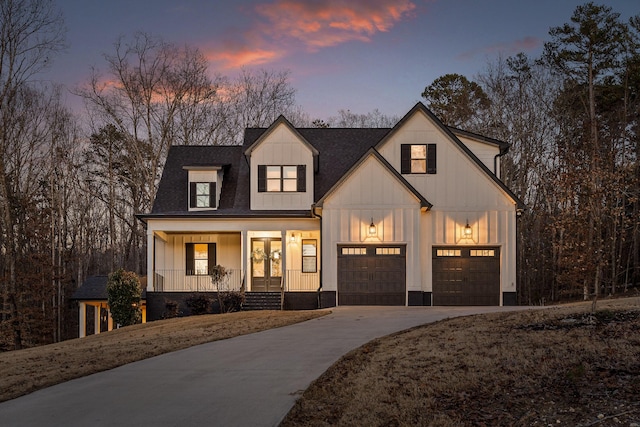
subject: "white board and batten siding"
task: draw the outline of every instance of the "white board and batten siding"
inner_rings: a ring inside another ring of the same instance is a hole
[[[313,161],[313,154],[308,146],[285,124],[280,124],[252,151],[250,164],[251,172],[251,210],[308,210],[313,203],[313,178],[314,174]],[[258,192],[258,165],[291,166],[306,165],[306,192]]]
[[[337,249],[339,244],[389,244],[396,243],[407,246],[406,284],[408,290],[420,290],[420,251],[415,239],[420,233],[420,202],[375,156],[370,155],[325,199],[322,210],[323,224],[323,239],[322,250],[324,261],[323,290],[328,291],[337,291]],[[372,220],[377,229],[376,234],[370,237],[368,229]]]
[[[407,174],[402,176],[434,206],[421,219],[422,285],[424,291],[432,291],[431,258],[432,246],[477,245],[501,247],[501,292],[515,292],[515,267],[516,263],[515,240],[516,202],[475,163],[444,131],[421,112],[417,112],[378,149],[393,167],[401,170],[401,144],[436,144],[437,167],[435,174]],[[473,141],[468,147],[489,169],[493,171],[493,157],[500,149],[489,144]],[[472,239],[464,239],[462,234],[467,221],[472,228]]]

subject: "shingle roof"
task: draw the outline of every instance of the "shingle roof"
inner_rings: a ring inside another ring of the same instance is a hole
[[[107,288],[108,276],[104,275],[99,275],[97,276],[92,276],[87,278],[82,284],[73,294],[71,298],[73,300],[108,300]],[[141,298],[146,300],[146,279],[141,277],[142,294]]]
[[[250,206],[250,170],[247,156],[260,140],[271,128],[249,128],[245,130],[243,146],[172,146],[169,152],[151,214],[138,215],[143,220],[150,217],[255,217],[309,216],[311,211],[251,211]],[[415,111],[420,110],[424,112],[442,128],[444,132],[504,190],[513,198],[519,206],[523,205],[514,194],[478,160],[476,156],[456,137],[455,133],[470,137],[478,138],[499,145],[502,151],[509,145],[498,141],[460,130],[446,128],[423,104],[419,103],[393,128],[295,128],[296,133],[317,152],[317,170],[314,176],[314,202],[319,201],[370,149],[379,147],[409,119]],[[216,210],[189,212],[187,199],[188,173],[184,166],[224,166],[224,178],[219,205]],[[291,126],[284,118],[280,118],[276,123],[284,123]]]
[[[161,216],[218,217],[243,216],[309,216],[311,211],[250,211],[250,168],[243,152],[254,144],[267,130],[266,128],[247,128],[245,134],[243,146],[172,146],[169,152],[151,214],[139,216],[143,218]],[[314,177],[314,201],[318,200],[371,148],[385,135],[389,132],[389,128],[376,128],[372,129],[360,128],[297,128],[298,133],[318,151],[318,171]],[[189,212],[187,196],[188,180],[188,172],[184,166],[224,166],[224,178],[219,205],[217,210]]]

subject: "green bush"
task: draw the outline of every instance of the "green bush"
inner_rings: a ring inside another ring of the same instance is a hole
[[[141,308],[140,310],[141,291],[140,282],[138,276],[133,272],[120,269],[109,275],[107,284],[108,302],[114,322],[120,326],[128,326],[141,322]]]

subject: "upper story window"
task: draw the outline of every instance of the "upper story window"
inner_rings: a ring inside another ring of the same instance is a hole
[[[258,165],[258,192],[306,192],[306,165]]]
[[[401,144],[401,174],[436,174],[436,144]]]
[[[216,182],[190,182],[190,208],[216,208]]]

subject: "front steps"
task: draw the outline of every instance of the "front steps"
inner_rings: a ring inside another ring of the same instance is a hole
[[[281,292],[245,292],[245,301],[242,307],[242,310],[281,310]]]

